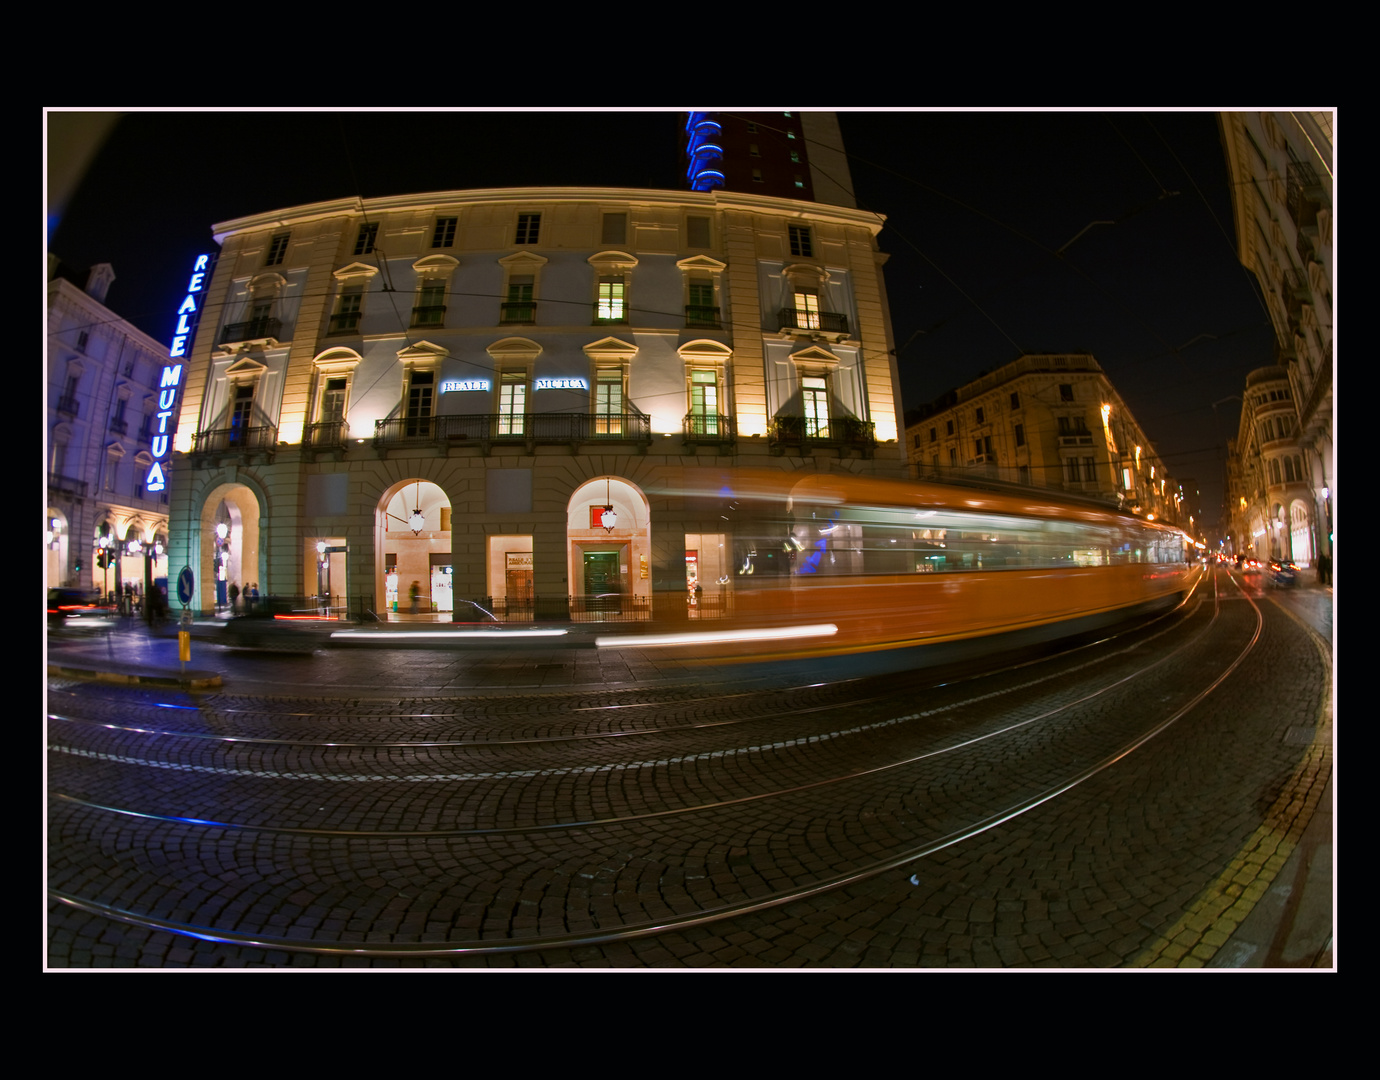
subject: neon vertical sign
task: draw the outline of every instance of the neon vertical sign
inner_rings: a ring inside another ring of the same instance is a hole
[[[151,492],[166,490],[166,479],[161,460],[166,457],[170,443],[173,416],[185,365],[180,362],[163,367],[159,388],[157,426],[152,439],[151,455],[154,459],[145,480],[145,490]],[[188,342],[194,334],[200,311],[200,297],[204,291],[206,279],[210,273],[211,255],[199,255],[195,261],[185,297],[177,311],[178,320],[169,354],[171,360],[186,356]]]

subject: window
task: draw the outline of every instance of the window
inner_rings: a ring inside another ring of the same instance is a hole
[[[946,435],[950,437],[954,436],[954,421],[952,420],[947,421],[947,426]]]
[[[412,327],[440,326],[444,323],[445,307],[443,302],[445,298],[445,282],[435,279],[425,279],[421,284],[413,311]]]
[[[1095,459],[1091,457],[1085,457],[1082,459],[1083,465],[1083,478],[1085,482],[1095,481],[1096,477],[1096,472]]]
[[[983,407],[977,407],[975,411],[975,421],[977,424],[981,424],[985,422],[985,411]]]
[[[331,317],[329,333],[354,333],[358,331],[362,305],[363,285],[354,285],[343,289],[338,300],[336,313]]]
[[[342,376],[328,378],[325,382],[320,403],[318,420],[322,423],[338,423],[344,419],[347,385],[348,379]]]
[[[820,315],[819,300],[817,290],[809,289],[801,289],[794,292],[795,314],[795,328],[815,330],[820,328]]]
[[[686,220],[686,226],[687,246],[693,248],[711,248],[710,218],[701,216],[688,216]]]
[[[515,243],[521,245],[538,243],[541,216],[538,212],[534,214],[519,214],[515,239]]]
[[[805,416],[805,433],[807,437],[816,437],[827,438],[829,431],[829,420],[826,379],[822,377],[807,376],[802,378],[802,400]]]
[[[497,435],[520,435],[524,433],[524,423],[527,385],[527,372],[523,371],[503,371],[500,380]]]
[[[379,226],[378,223],[366,223],[360,227],[353,255],[371,254],[374,250],[375,242]]]
[[[1015,446],[1020,447],[1025,445],[1025,436],[1023,424],[1015,424]]]
[[[754,143],[749,144],[749,155],[755,157],[760,157],[760,150],[758,144]]]
[[[601,243],[605,245],[622,245],[626,243],[627,225],[627,213],[603,213],[602,220]]]
[[[79,332],[77,342],[77,348],[85,352],[89,339],[89,332],[84,330]]]
[[[1074,401],[1073,387],[1071,384],[1059,384],[1060,399],[1064,401]]]
[[[799,163],[800,159],[799,152],[793,148],[789,153],[791,163]]]
[[[687,324],[705,326],[718,326],[719,314],[714,295],[713,281],[693,280],[688,283],[688,303],[686,313]]]
[[[1014,411],[1020,409],[1020,397],[1019,392],[1012,391],[1010,395],[1010,408]]]
[[[799,174],[794,174],[794,187],[803,189],[805,185],[804,184],[803,177]]]
[[[595,416],[595,425],[594,434],[599,435],[622,435],[624,404],[623,372],[621,366],[601,366],[596,369]]]
[[[265,265],[270,266],[282,264],[287,249],[290,233],[283,233],[274,236],[270,243]]]
[[[690,395],[689,422],[691,435],[720,435],[720,420],[717,372],[712,369],[692,369],[690,373]]]
[[[514,274],[509,277],[506,300],[501,306],[501,323],[509,323],[530,324],[535,322],[534,275],[526,274]]]
[[[431,433],[431,421],[434,396],[434,372],[412,370],[410,374],[405,410],[405,419],[404,432],[407,437],[429,437]]]
[[[596,322],[627,322],[626,285],[622,277],[603,277],[598,284],[598,298],[596,306]]]
[[[937,441],[937,429],[933,427],[929,429],[929,440],[932,444]]]
[[[811,237],[809,228],[800,226],[788,226],[790,255],[795,256],[809,258],[813,257]]]
[[[760,169],[752,169],[752,180],[756,183],[763,183],[763,178],[762,173]]]
[[[231,445],[237,445],[243,442],[247,431],[252,423],[254,385],[251,381],[237,384],[234,388],[230,419],[230,432],[229,441]]]
[[[436,222],[431,243],[431,248],[449,248],[453,246],[458,219],[454,217],[439,217]]]

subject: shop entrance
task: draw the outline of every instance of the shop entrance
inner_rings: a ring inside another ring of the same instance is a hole
[[[618,551],[597,552],[585,551],[583,555],[584,565],[584,594],[587,599],[587,609],[593,611],[621,611],[620,555]]]

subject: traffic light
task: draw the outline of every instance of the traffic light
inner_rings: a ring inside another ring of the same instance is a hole
[[[98,548],[96,555],[96,564],[97,568],[104,569],[107,567],[107,558],[105,548]]]

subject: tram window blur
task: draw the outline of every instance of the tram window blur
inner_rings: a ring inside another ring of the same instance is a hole
[[[743,522],[734,539],[736,573],[760,579],[796,575],[820,579],[848,575],[900,575],[982,570],[1085,567],[1182,561],[1182,536],[1132,523],[1124,525],[1084,523],[951,510],[915,510],[884,507],[837,506],[797,507],[780,519]]]

